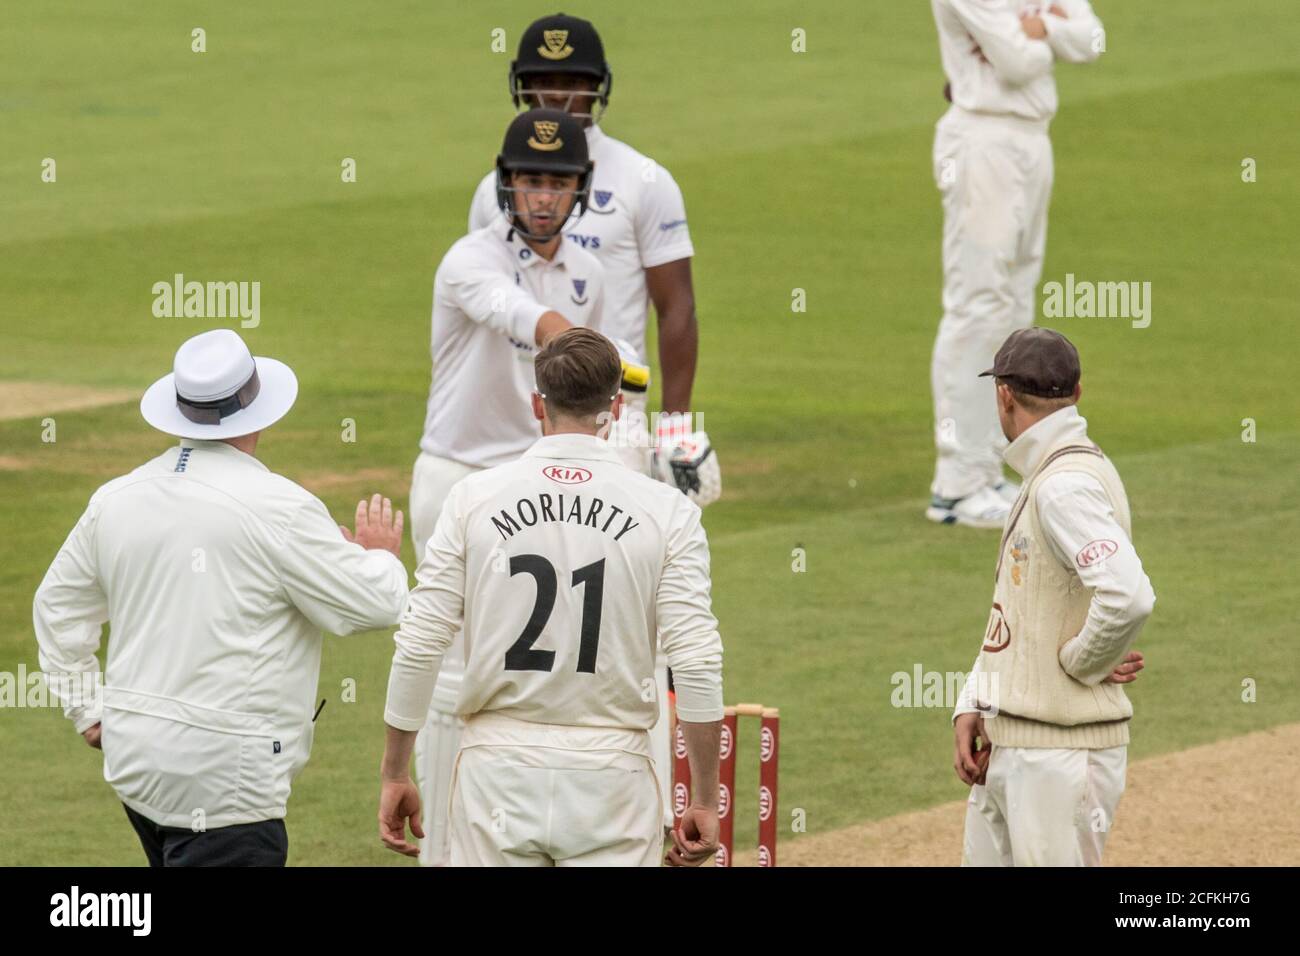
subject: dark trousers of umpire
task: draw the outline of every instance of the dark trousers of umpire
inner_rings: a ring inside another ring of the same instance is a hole
[[[283,819],[274,819],[195,832],[190,829],[161,826],[124,805],[127,815],[139,838],[152,867],[218,866],[238,867],[243,866],[277,867],[286,865],[288,844],[286,828]]]

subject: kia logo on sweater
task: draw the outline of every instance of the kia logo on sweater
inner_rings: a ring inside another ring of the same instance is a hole
[[[554,465],[550,465],[543,469],[543,475],[552,480],[560,483],[569,484],[582,483],[588,481],[592,478],[592,473],[584,468]]]
[[[1076,556],[1076,564],[1081,568],[1087,568],[1102,562],[1117,552],[1118,546],[1115,541],[1107,539],[1100,539],[1091,542],[1083,547]]]

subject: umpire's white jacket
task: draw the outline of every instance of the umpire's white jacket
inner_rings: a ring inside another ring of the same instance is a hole
[[[160,825],[207,829],[284,817],[292,779],[309,758],[323,629],[338,635],[395,625],[408,595],[406,570],[395,555],[346,542],[324,505],[311,493],[225,442],[184,439],[179,446],[100,488],[51,565],[34,598],[34,621],[42,668],[50,675],[95,672],[102,623],[112,620],[102,691],[102,741],[105,777],[124,803]],[[81,732],[99,720],[99,701],[64,698],[65,712]]]

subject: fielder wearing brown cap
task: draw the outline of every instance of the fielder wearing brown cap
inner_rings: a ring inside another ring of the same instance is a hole
[[[1048,398],[1062,398],[1073,395],[1079,384],[1081,371],[1078,353],[1073,344],[1059,332],[1041,327],[1031,327],[1012,332],[995,355],[994,366],[982,373],[980,377],[995,376],[1022,394]]]
[[[963,865],[1098,865],[1124,785],[1131,705],[1120,685],[1135,680],[1144,658],[1132,646],[1153,608],[1155,596],[1131,540],[1130,511],[1125,489],[1113,464],[1087,436],[1087,422],[1078,413],[1081,371],[1077,349],[1063,336],[1049,329],[1029,328],[1014,332],[998,350],[993,367],[983,374],[995,376],[997,412],[1008,445],[1003,458],[1024,480],[1002,533],[990,615],[979,654],[954,713],[956,773],[970,788],[965,831]]]

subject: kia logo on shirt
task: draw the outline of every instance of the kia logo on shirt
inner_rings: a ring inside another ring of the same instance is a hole
[[[1081,568],[1086,568],[1104,561],[1117,552],[1118,546],[1115,541],[1107,539],[1099,539],[1091,542],[1083,547],[1076,556],[1076,563]]]
[[[554,465],[550,465],[543,469],[543,475],[548,478],[559,483],[570,484],[582,483],[591,480],[593,474],[585,468]]]

